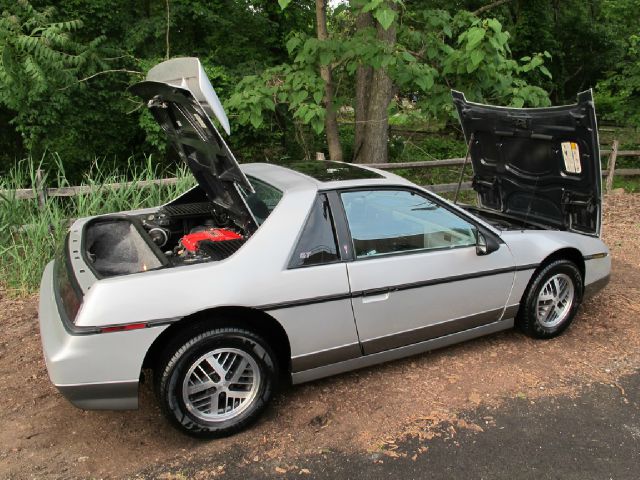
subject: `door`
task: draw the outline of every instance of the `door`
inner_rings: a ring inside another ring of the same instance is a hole
[[[292,301],[274,305],[266,309],[284,328],[290,341],[292,362],[291,367],[294,373],[362,356],[353,314],[344,251],[340,248],[329,200],[326,194],[320,193],[314,201],[303,228],[290,257],[289,263],[276,288],[290,293],[293,297]]]
[[[353,244],[355,260],[347,264],[352,297],[352,303],[360,340],[365,354],[369,354],[431,339],[497,321],[501,318],[514,278],[514,262],[506,245],[502,244],[498,250],[488,255],[478,256],[475,247],[478,228],[465,217],[421,192],[400,188],[344,191],[340,194]]]

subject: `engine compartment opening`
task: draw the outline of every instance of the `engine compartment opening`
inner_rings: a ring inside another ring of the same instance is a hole
[[[228,217],[210,202],[197,202],[175,205],[166,205],[154,213],[132,216],[101,217],[87,224],[84,236],[84,253],[86,261],[99,277],[108,277],[136,273],[168,267],[223,260],[237,251],[246,241],[248,234],[233,224]]]
[[[239,192],[253,219],[247,220],[235,213],[233,209],[210,200],[204,190],[197,185],[169,203],[150,213],[140,214],[117,214],[94,218],[84,226],[82,253],[85,261],[99,278],[136,273],[168,267],[177,267],[191,264],[224,260],[239,250],[267,218],[282,198],[283,193],[269,184],[253,177],[249,177],[255,192],[247,192],[240,188]]]

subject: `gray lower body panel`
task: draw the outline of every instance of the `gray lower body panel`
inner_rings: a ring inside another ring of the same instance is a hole
[[[343,361],[361,356],[362,354],[359,343],[350,344],[309,354],[297,356],[292,358],[292,372],[308,370],[320,366]]]
[[[610,280],[610,275],[606,275],[606,276],[599,279],[585,286],[584,291],[584,299],[588,298],[594,295],[606,287]]]
[[[354,370],[371,366],[385,362],[402,358],[459,343],[468,340],[512,328],[514,324],[513,318],[499,321],[429,340],[398,348],[368,355],[299,372],[292,374],[292,383],[298,384]]]
[[[503,316],[504,308],[500,308],[494,310],[483,312],[465,317],[434,324],[419,328],[363,341],[362,343],[365,355],[373,354],[432,339],[447,336],[462,330],[466,330],[485,325],[498,321]]]
[[[56,388],[75,406],[82,409],[95,410],[119,410],[136,409],[138,406],[138,381],[133,381],[129,382],[118,382],[66,385],[56,385]]]

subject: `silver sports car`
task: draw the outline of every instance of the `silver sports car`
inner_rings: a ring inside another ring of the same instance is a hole
[[[198,185],[162,207],[76,220],[58,257],[47,266],[42,279],[39,312],[44,354],[51,382],[76,406],[87,409],[136,409],[142,369],[151,369],[157,398],[168,418],[182,430],[196,436],[221,436],[236,432],[255,420],[270,401],[278,381],[304,382],[431,350],[517,326],[535,338],[554,338],[570,325],[583,299],[606,285],[611,269],[609,251],[601,239],[601,174],[595,112],[590,91],[580,94],[576,105],[539,109],[509,109],[470,103],[457,91],[452,95],[469,145],[478,207],[455,205],[396,175],[366,167],[328,161],[304,162],[285,167],[262,163],[239,165],[211,120],[215,118],[228,133],[227,117],[197,58],[183,58],[162,63],[151,70],[146,80],[134,86],[132,91],[143,98],[183,161],[190,167]]]

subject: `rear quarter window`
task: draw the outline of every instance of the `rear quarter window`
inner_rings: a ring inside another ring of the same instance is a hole
[[[340,257],[337,245],[334,222],[328,200],[326,194],[319,194],[315,201],[305,225],[302,233],[290,262],[289,268],[295,268],[333,263],[340,261]]]

